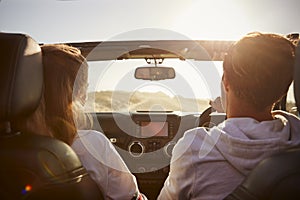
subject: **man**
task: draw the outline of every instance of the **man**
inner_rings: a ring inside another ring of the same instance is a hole
[[[274,34],[250,33],[234,44],[230,49],[223,63],[223,69],[221,102],[227,118],[223,123],[208,130],[200,127],[187,131],[174,148],[170,168],[170,172],[158,199],[222,199],[235,189],[261,160],[281,150],[294,147],[300,145],[300,121],[297,117],[285,112],[280,111],[272,112],[273,106],[280,98],[286,94],[293,78],[294,55],[295,47],[287,38]]]

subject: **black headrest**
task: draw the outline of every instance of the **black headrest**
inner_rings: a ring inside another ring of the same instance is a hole
[[[32,113],[38,105],[41,97],[43,84],[43,78],[42,55],[39,45],[29,36],[24,34],[6,33],[0,33],[0,121],[8,121]]]
[[[300,112],[300,45],[299,43],[296,49],[296,55],[294,76],[294,94],[296,102],[296,105],[299,112]]]

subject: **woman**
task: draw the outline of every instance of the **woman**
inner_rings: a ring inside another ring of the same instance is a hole
[[[139,191],[135,177],[131,174],[123,160],[108,139],[102,133],[92,130],[77,130],[77,127],[83,128],[88,121],[82,110],[86,97],[88,64],[78,49],[67,45],[55,44],[57,45],[42,45],[44,73],[44,94],[40,105],[35,114],[29,117],[27,121],[20,125],[32,131],[38,128],[48,135],[63,141],[72,147],[91,176],[97,183],[106,199],[141,199],[146,198]]]

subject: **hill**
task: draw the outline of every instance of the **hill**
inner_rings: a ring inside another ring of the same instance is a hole
[[[209,99],[196,99],[186,98],[178,96],[171,97],[161,92],[157,92],[153,93],[149,92],[136,92],[114,91],[102,91],[100,92],[96,92],[88,93],[88,99],[85,108],[86,111],[91,112],[107,112],[116,111],[120,112],[137,111],[150,111],[148,110],[157,111],[171,111],[194,112],[201,112],[209,106]]]

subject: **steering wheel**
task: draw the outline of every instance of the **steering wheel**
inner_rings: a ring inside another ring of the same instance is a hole
[[[208,128],[212,126],[214,124],[212,123],[211,122],[211,115],[210,115],[211,113],[217,111],[212,107],[211,106],[209,107],[205,110],[204,110],[200,116],[199,123],[199,125],[197,126],[202,127],[206,127]]]
[[[210,114],[216,111],[213,107],[208,107],[207,109],[203,111],[204,112],[200,115],[199,122],[199,127],[203,127],[210,128],[217,125],[221,123],[225,120],[227,119],[226,113],[217,113],[212,115]]]

